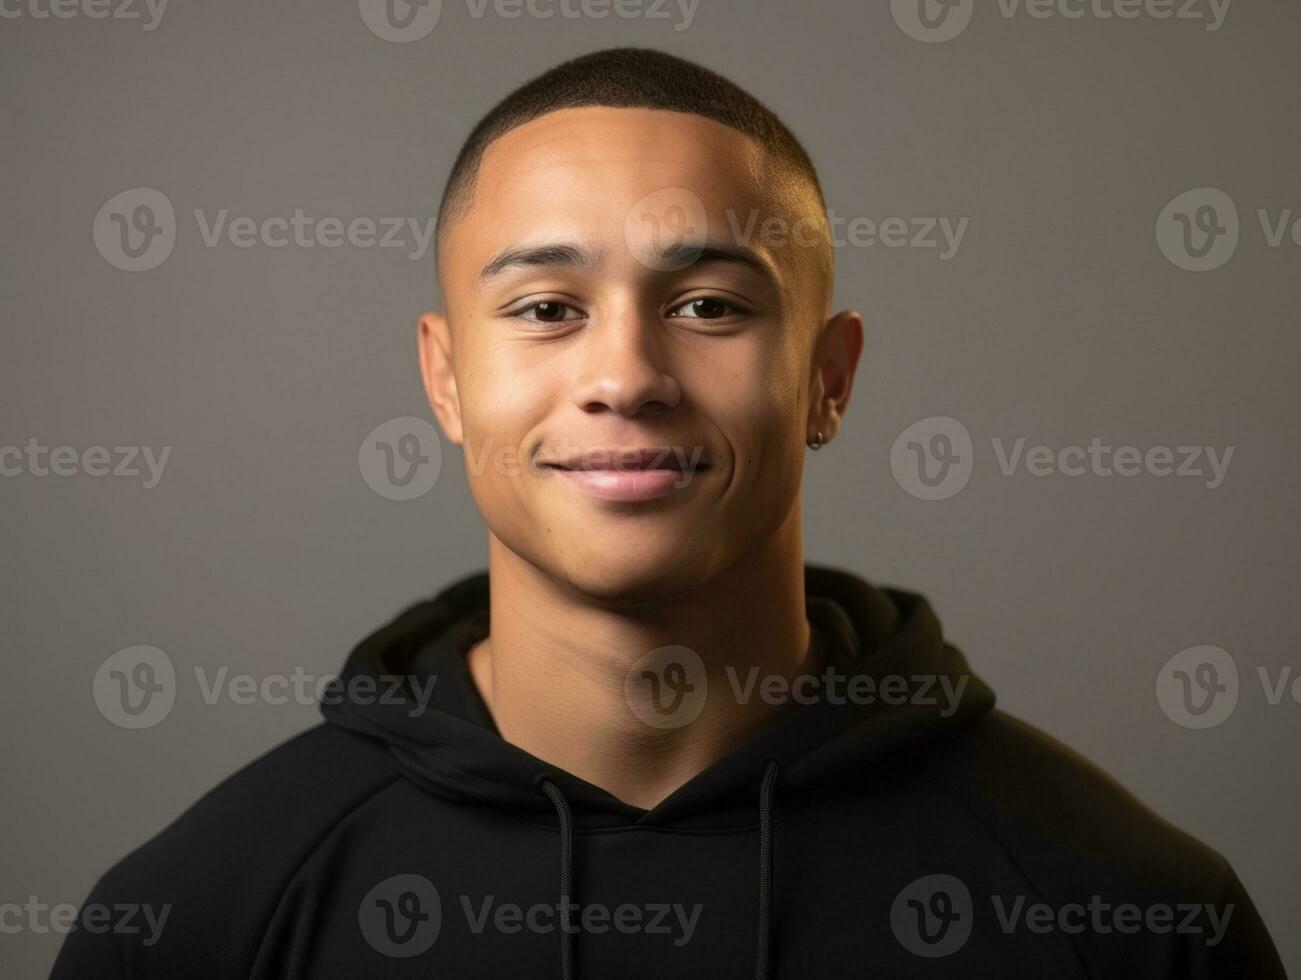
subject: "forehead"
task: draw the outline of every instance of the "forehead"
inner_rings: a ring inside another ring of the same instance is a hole
[[[723,167],[728,177],[758,179],[763,170],[764,151],[752,137],[714,120],[693,114],[654,109],[592,106],[551,112],[508,132],[486,148],[480,168],[480,180],[521,175],[526,171],[593,166],[613,168],[626,176],[648,168],[667,176],[695,176],[702,166]]]
[[[624,236],[625,221],[651,194],[672,201],[677,194],[705,208],[711,228],[745,224],[747,213],[777,211],[768,153],[754,138],[716,121],[688,113],[638,108],[583,107],[550,112],[505,134],[486,148],[479,166],[470,207],[449,229],[448,258],[478,256],[501,246],[526,240],[582,237],[618,240]]]

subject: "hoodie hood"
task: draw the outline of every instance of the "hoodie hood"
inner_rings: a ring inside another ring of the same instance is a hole
[[[548,781],[565,795],[579,830],[638,824],[704,831],[754,825],[757,792],[768,766],[775,763],[781,796],[833,793],[856,781],[878,779],[880,766],[905,762],[930,743],[957,733],[993,708],[993,692],[971,672],[962,654],[944,641],[938,620],[925,599],[913,593],[873,586],[852,573],[819,566],[805,565],[806,608],[816,645],[822,650],[821,684],[805,688],[795,707],[648,811],[626,804],[601,789],[502,740],[470,677],[464,654],[488,633],[489,580],[486,572],[466,577],[406,611],[357,645],[321,710],[332,725],[385,742],[407,777],[428,790],[448,799],[510,809],[515,816],[554,824],[557,812],[540,785]],[[746,675],[728,678],[738,696],[760,696]]]

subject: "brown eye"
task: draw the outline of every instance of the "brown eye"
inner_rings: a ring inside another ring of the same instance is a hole
[[[712,320],[725,317],[739,311],[731,304],[723,300],[713,297],[703,297],[690,300],[671,311],[669,316],[690,319]]]
[[[526,321],[550,324],[555,324],[581,318],[581,313],[567,304],[555,301],[542,301],[532,303],[518,311],[515,316]]]

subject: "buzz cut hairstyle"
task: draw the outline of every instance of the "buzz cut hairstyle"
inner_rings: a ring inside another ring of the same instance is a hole
[[[597,51],[569,60],[543,73],[510,93],[483,117],[469,134],[451,169],[438,210],[436,241],[441,241],[445,228],[472,204],[477,173],[486,147],[506,133],[553,111],[584,107],[646,108],[693,114],[714,120],[755,139],[766,151],[770,160],[786,167],[813,188],[820,208],[826,209],[817,173],[806,151],[779,118],[758,100],[725,77],[690,61],[653,49],[625,47]]]

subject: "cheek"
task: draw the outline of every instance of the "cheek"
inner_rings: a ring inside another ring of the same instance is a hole
[[[725,385],[716,385],[709,395],[719,423],[736,456],[731,495],[744,515],[737,528],[747,539],[762,538],[781,522],[798,497],[804,466],[804,435],[807,395],[801,373],[802,354],[791,345],[757,344],[739,360],[735,377]]]
[[[703,415],[713,421],[737,455],[737,467],[740,472],[753,465],[782,458],[790,452],[791,433],[802,434],[805,392],[798,378],[797,353],[781,346],[762,342],[760,338],[739,338],[717,357],[694,362],[691,389]]]
[[[512,501],[517,498],[531,446],[531,435],[539,422],[543,399],[534,382],[506,360],[503,352],[486,348],[466,351],[465,364],[474,368],[458,372],[458,393],[463,431],[463,451],[467,478],[472,495],[485,515],[502,513],[503,507],[513,509]]]
[[[518,352],[509,345],[493,345],[481,344],[465,351],[464,362],[466,369],[458,373],[458,393],[467,443],[474,443],[477,452],[485,446],[501,454],[509,449],[521,454],[527,447],[527,436],[546,409],[546,379],[519,361]]]

